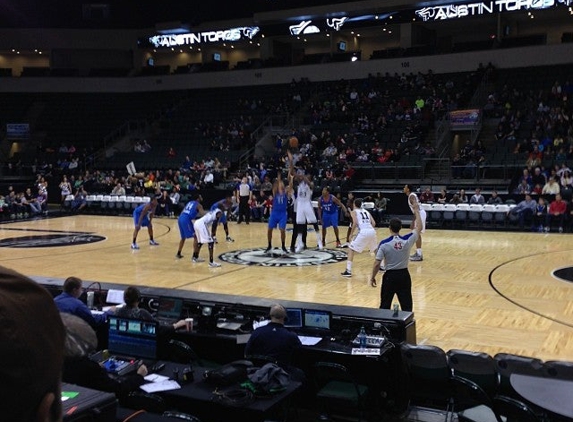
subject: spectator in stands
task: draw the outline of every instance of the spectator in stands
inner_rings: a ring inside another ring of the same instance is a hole
[[[456,153],[452,159],[451,167],[452,169],[452,176],[455,178],[459,178],[462,176],[464,167],[465,167],[465,161],[466,160],[462,159],[461,155],[462,154]]]
[[[560,181],[561,188],[569,188],[573,187],[573,177],[571,173],[571,171],[564,171],[561,176]]]
[[[465,189],[460,189],[459,193],[459,197],[460,203],[469,203],[469,199],[466,193]]]
[[[544,228],[544,223],[546,222],[547,208],[547,203],[543,197],[539,197],[534,213],[532,231],[543,232]]]
[[[558,225],[558,229],[559,233],[563,233],[563,228],[567,214],[567,204],[558,192],[555,196],[555,200],[551,202],[548,208],[546,217],[545,232],[549,232],[552,224],[556,222]]]
[[[518,217],[519,227],[523,229],[524,225],[526,219],[531,219],[535,211],[536,207],[536,202],[532,198],[529,193],[525,195],[524,200],[520,201],[517,205],[509,210],[507,214],[510,215],[510,214]]]
[[[160,191],[160,196],[157,201],[157,207],[155,213],[155,215],[159,216],[163,216],[168,217],[173,215],[172,207],[173,205],[171,199],[167,190]]]
[[[121,376],[110,377],[105,369],[97,362],[91,360],[90,355],[97,350],[97,336],[91,327],[83,320],[71,314],[61,313],[60,315],[66,331],[62,377],[63,382],[69,383],[101,391],[113,392],[120,398],[125,397],[130,392],[136,389],[145,382],[144,377],[148,372],[146,365],[140,365],[135,373]]]
[[[118,182],[113,189],[111,193],[111,195],[115,195],[119,196],[122,195],[126,195],[126,192],[124,187],[121,182]]]
[[[214,186],[214,175],[211,170],[207,169],[205,172],[205,174],[203,180],[204,187],[207,189],[212,189]]]
[[[449,202],[451,204],[457,205],[458,204],[462,203],[461,199],[460,201],[460,197],[459,193],[455,193]]]
[[[440,191],[440,192],[436,199],[436,202],[440,204],[445,204],[449,202],[448,195],[446,189],[442,188]]]
[[[63,361],[64,341],[64,330],[60,316],[49,292],[37,283],[22,275],[9,269],[0,267],[0,313],[2,320],[0,328],[0,394],[1,420],[7,422],[57,422],[62,420],[61,399],[61,373]]]
[[[531,186],[535,186],[539,184],[542,188],[546,183],[547,181],[545,176],[542,172],[540,167],[538,165],[534,170],[533,175],[531,175]]]
[[[485,203],[485,199],[481,193],[481,189],[476,187],[475,192],[470,199],[469,203],[472,204],[484,205]]]
[[[79,212],[83,210],[87,205],[87,193],[84,189],[83,187],[80,187],[76,192],[72,201],[71,206],[71,211],[75,212]]]
[[[263,212],[263,202],[260,197],[255,194],[252,194],[252,198],[250,201],[250,216],[253,221],[260,221],[262,220]],[[247,219],[247,225],[248,223],[249,219],[248,221]]]
[[[36,197],[35,204],[36,204],[34,208],[32,208],[33,213],[42,213],[46,216],[48,211],[47,208],[47,200],[48,196],[47,193],[47,189],[43,187],[39,187],[38,189],[38,193]]]
[[[107,316],[99,314],[93,315],[87,305],[78,298],[83,294],[84,290],[82,286],[82,281],[79,277],[70,276],[64,282],[62,293],[54,298],[54,301],[57,307],[60,312],[72,314],[82,319],[95,329],[105,324]]]
[[[514,188],[513,194],[520,195],[530,194],[532,189],[531,185],[527,183],[527,179],[521,179],[520,183],[519,183],[515,189]]]
[[[539,149],[539,145],[534,145],[533,149],[529,154],[525,164],[529,168],[534,168],[541,164],[541,162],[543,158],[543,154]]]
[[[387,206],[389,200],[385,197],[384,197],[383,193],[379,191],[374,197],[370,197],[367,199],[374,202],[374,207],[372,210],[372,214],[375,219],[377,226],[380,226],[385,217],[387,213]]]
[[[488,199],[487,204],[490,205],[498,205],[503,204],[503,200],[499,196],[497,191],[493,189],[491,197]]]
[[[426,187],[426,189],[421,193],[420,198],[420,202],[423,203],[433,203],[434,201],[434,195],[430,187]]]
[[[542,193],[542,194],[547,195],[555,195],[560,193],[560,186],[556,178],[552,177],[550,178],[549,178],[547,183],[543,186]]]

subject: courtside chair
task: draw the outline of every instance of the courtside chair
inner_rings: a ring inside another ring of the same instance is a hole
[[[442,212],[443,224],[444,226],[448,224],[452,227],[453,227],[455,218],[455,215],[457,210],[457,206],[454,204],[445,204],[444,207],[443,214]]]
[[[409,392],[410,406],[421,406],[436,410],[445,411],[445,419],[448,420],[453,396],[453,392],[451,386],[451,371],[448,365],[447,358],[445,351],[437,346],[427,345],[414,345],[403,342],[400,346],[402,360],[404,367],[407,384],[406,390]]]
[[[496,363],[491,355],[486,353],[455,349],[451,349],[446,354],[448,359],[448,363],[453,375],[462,377],[476,383],[487,393],[489,397],[493,397],[497,394],[498,388],[498,375],[496,369]]]
[[[369,392],[368,387],[357,382],[352,374],[346,366],[337,363],[329,362],[316,362],[313,368],[313,374],[316,390],[316,400],[319,412],[323,415],[340,413],[345,415],[350,410],[353,416],[358,412],[358,421],[363,420],[366,409],[366,402]]]
[[[456,413],[459,422],[504,422],[500,415],[495,411],[493,400],[478,384],[468,379],[454,375],[452,379],[454,409]]]
[[[542,360],[536,358],[528,357],[506,353],[497,353],[494,357],[499,378],[499,387],[498,394],[512,398],[521,401],[531,408],[539,417],[544,418],[545,410],[526,400],[513,389],[510,382],[511,374],[515,373],[540,377],[546,376],[546,368]]]
[[[160,414],[167,410],[167,405],[164,399],[159,395],[137,390],[129,393],[126,398],[122,402],[122,406],[134,410],[144,410],[151,413]]]
[[[193,363],[206,368],[212,369],[222,366],[217,363],[202,359],[199,356],[190,345],[182,341],[174,339],[170,339],[167,344],[166,353],[169,360],[179,363],[185,364],[189,364]]]
[[[552,378],[568,380],[573,380],[573,362],[567,361],[546,361],[544,364],[545,373],[547,374],[547,377]]]
[[[201,420],[195,416],[189,414],[178,412],[171,411],[167,411],[162,414],[162,420],[180,421],[197,422],[201,422]]]
[[[470,225],[474,227],[481,227],[482,222],[481,217],[483,210],[483,205],[479,204],[470,204],[470,209],[468,215],[468,225]]]
[[[432,207],[430,213],[431,220],[436,222],[438,227],[441,227],[443,224],[443,220],[444,204],[432,204]]]
[[[541,422],[542,418],[536,414],[534,410],[525,403],[519,400],[510,397],[498,395],[493,400],[493,404],[495,412],[506,419],[507,422]]]
[[[495,205],[490,204],[486,204],[485,206],[484,204],[481,214],[481,223],[482,227],[493,227],[494,225],[494,215],[496,211]]]

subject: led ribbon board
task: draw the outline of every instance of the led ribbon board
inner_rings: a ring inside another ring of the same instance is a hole
[[[231,42],[238,41],[242,39],[251,39],[260,31],[259,27],[254,26],[252,27],[238,27],[225,30],[198,32],[200,33],[169,34],[163,35],[156,35],[149,38],[149,42],[156,47],[175,47],[204,43]]]
[[[416,15],[426,21],[432,21],[454,19],[471,16],[477,16],[496,13],[507,12],[511,12],[523,10],[544,10],[555,6],[559,3],[568,6],[573,2],[572,0],[493,0],[488,2],[480,2],[465,4],[453,4],[429,7],[422,8],[415,11]]]

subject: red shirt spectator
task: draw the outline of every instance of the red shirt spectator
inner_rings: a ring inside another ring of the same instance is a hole
[[[561,215],[566,213],[567,208],[567,204],[566,202],[562,200],[561,195],[557,194],[554,201],[551,202],[549,208],[548,213],[554,215]]]

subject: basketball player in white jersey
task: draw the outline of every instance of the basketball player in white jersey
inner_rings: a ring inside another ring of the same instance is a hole
[[[373,217],[366,209],[362,209],[363,200],[360,198],[354,199],[353,208],[350,214],[352,222],[351,237],[355,231],[358,231],[356,237],[350,242],[348,255],[346,265],[346,270],[340,274],[344,277],[352,277],[352,270],[353,258],[355,253],[360,253],[369,247],[370,252],[374,252],[378,245],[375,228],[376,223]]]
[[[323,250],[323,245],[318,226],[318,221],[312,205],[312,196],[314,184],[310,180],[305,174],[301,174],[295,175],[293,158],[291,152],[288,150],[289,162],[289,176],[294,174],[294,180],[298,182],[297,190],[297,194],[294,206],[295,206],[297,230],[297,237],[295,251],[297,253],[301,252],[305,246],[302,239],[303,233],[307,228],[307,224],[312,224],[315,230],[318,248]]]
[[[413,190],[412,186],[407,183],[404,187],[404,192],[408,198],[408,204],[413,214],[414,214],[414,208],[417,208],[420,212],[420,221],[421,227],[416,227],[416,219],[412,220],[411,228],[412,230],[417,229],[419,235],[416,241],[416,252],[410,256],[410,261],[423,261],[422,246],[422,235],[425,231],[426,217],[426,211],[422,207],[417,195]]]
[[[209,253],[209,267],[214,268],[221,267],[220,263],[214,261],[213,257],[214,251],[214,244],[215,242],[211,232],[211,228],[213,224],[218,224],[218,221],[223,213],[223,206],[219,205],[216,209],[208,212],[194,222],[194,229],[198,244],[196,249],[193,254],[193,258],[194,262],[199,262],[198,258],[200,250],[203,244],[207,242]]]

